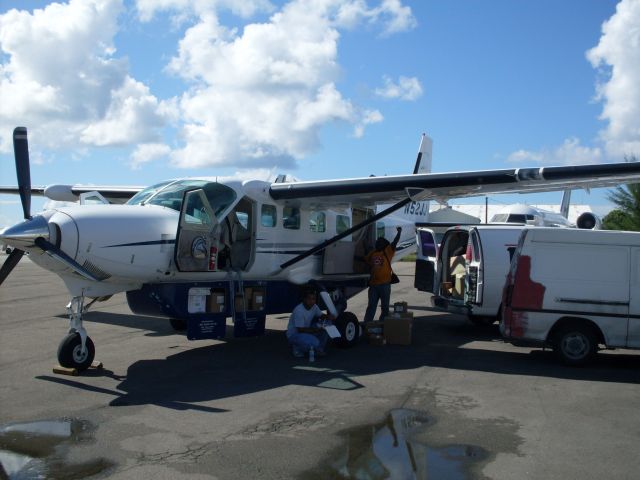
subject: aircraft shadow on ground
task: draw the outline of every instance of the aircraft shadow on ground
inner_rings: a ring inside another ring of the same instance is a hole
[[[550,351],[523,349],[516,351],[506,351],[499,348],[501,342],[497,325],[482,328],[472,325],[460,317],[437,315],[416,318],[413,331],[413,342],[411,346],[388,345],[384,346],[359,345],[351,349],[331,349],[328,357],[318,359],[315,363],[309,363],[307,358],[292,358],[283,331],[268,329],[264,337],[228,340],[222,343],[200,347],[193,343],[193,347],[162,359],[136,361],[128,369],[126,376],[122,378],[111,376],[120,383],[112,390],[86,385],[83,381],[44,376],[38,378],[92,391],[101,391],[114,397],[109,404],[113,406],[153,404],[175,409],[193,409],[219,413],[224,410],[199,404],[230,397],[264,391],[290,385],[298,385],[349,391],[364,388],[356,379],[363,376],[424,367],[432,367],[513,375],[525,375],[589,381],[628,383],[640,383],[640,355],[618,354],[614,355],[600,354],[592,365],[584,368],[574,368],[561,365]],[[496,349],[476,349],[466,344],[477,340],[496,343]]]
[[[141,330],[148,330],[149,332],[144,335],[154,337],[159,337],[177,334],[170,324],[169,319],[161,317],[143,316],[139,315],[98,311],[91,311],[83,314],[83,321],[88,323],[88,329],[90,329],[90,323],[96,323],[123,327]],[[58,318],[68,318],[68,315],[57,315]]]

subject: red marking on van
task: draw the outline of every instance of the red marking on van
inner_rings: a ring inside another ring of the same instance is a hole
[[[505,330],[506,335],[510,337],[523,337],[529,323],[527,312],[521,310],[538,310],[542,309],[546,287],[538,282],[534,282],[531,278],[531,258],[528,256],[519,256],[515,272],[515,280],[512,276],[511,272],[507,275],[507,280],[503,294]]]

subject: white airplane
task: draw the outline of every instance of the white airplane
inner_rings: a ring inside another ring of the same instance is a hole
[[[557,227],[563,227],[585,229],[600,229],[602,224],[600,218],[592,212],[584,212],[577,217],[575,224],[568,220],[571,190],[565,190],[560,207],[560,213],[554,212],[524,204],[514,204],[508,205],[492,216],[489,223],[505,223],[526,224],[538,226]]]
[[[640,164],[629,163],[437,173],[421,173],[431,161],[430,139],[424,135],[413,174],[392,176],[298,182],[243,181],[222,183],[213,178],[191,178],[168,181],[145,188],[134,187],[65,186],[31,187],[26,127],[18,127],[13,131],[18,187],[0,187],[0,193],[20,193],[25,221],[0,231],[0,241],[14,248],[0,270],[1,284],[25,253],[38,265],[61,276],[72,298],[68,306],[71,327],[58,348],[58,360],[62,366],[87,369],[94,357],[95,348],[83,325],[82,315],[93,302],[123,291],[133,313],[169,317],[174,326],[186,326],[188,339],[225,337],[227,317],[233,318],[235,336],[263,334],[265,315],[289,312],[298,302],[299,286],[315,282],[327,307],[336,311],[342,346],[355,345],[360,331],[357,317],[346,309],[347,299],[366,288],[369,274],[357,257],[372,247],[379,234],[390,238],[396,226],[412,226],[403,230],[395,259],[415,248],[415,221],[425,217],[429,200],[477,196],[481,194],[548,191],[582,187],[611,186],[640,180]],[[54,200],[87,199],[127,200],[125,204],[90,204],[54,209],[32,216],[30,210],[31,194],[44,195]],[[376,213],[376,205],[389,205]],[[93,299],[85,306],[85,298]]]

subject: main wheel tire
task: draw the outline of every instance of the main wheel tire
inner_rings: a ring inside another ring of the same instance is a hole
[[[554,336],[553,343],[553,349],[558,358],[568,365],[575,366],[583,366],[590,362],[594,357],[597,352],[598,346],[598,338],[592,327],[585,325],[576,324],[562,327]]]
[[[338,316],[334,323],[341,335],[341,337],[335,340],[336,345],[341,348],[350,348],[357,344],[360,334],[360,326],[357,317],[351,312],[345,311]]]
[[[95,356],[95,347],[90,337],[86,337],[86,350],[82,353],[82,345],[80,333],[74,332],[64,337],[59,346],[57,357],[60,365],[67,368],[74,368],[80,371],[85,370],[91,366]]]
[[[174,330],[179,331],[186,331],[187,329],[187,324],[186,320],[182,319],[174,318],[170,318],[169,320],[171,325]]]

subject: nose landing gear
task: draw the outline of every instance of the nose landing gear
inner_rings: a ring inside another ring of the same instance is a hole
[[[67,306],[67,312],[70,318],[70,326],[68,334],[63,338],[58,348],[58,359],[60,366],[68,368],[74,368],[80,371],[85,370],[90,367],[94,359],[95,353],[95,348],[93,342],[82,325],[82,316],[97,299],[92,300],[88,305],[84,306],[84,296],[78,296],[72,298],[70,302]]]

